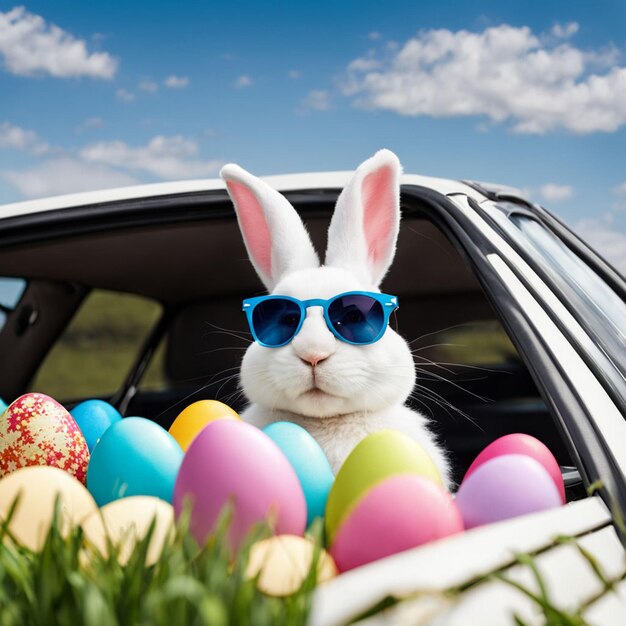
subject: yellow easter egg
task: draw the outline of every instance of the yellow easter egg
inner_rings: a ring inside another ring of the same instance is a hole
[[[152,496],[133,496],[112,501],[90,515],[82,524],[87,543],[104,556],[108,556],[108,541],[119,549],[118,560],[122,566],[128,562],[137,544],[145,538],[154,519],[155,524],[146,556],[146,566],[153,565],[159,558],[165,545],[173,540],[175,528],[173,507],[169,503]]]
[[[417,474],[434,481],[438,485],[443,486],[443,482],[435,463],[425,449],[415,440],[402,432],[386,429],[371,434],[358,443],[341,466],[329,493],[325,513],[325,520],[327,537],[331,544],[342,522],[371,488],[389,477],[401,474]]]
[[[97,506],[92,496],[82,484],[65,471],[54,467],[40,466],[32,466],[19,469],[0,480],[0,519],[7,519],[15,500],[19,496],[18,504],[11,517],[8,529],[17,542],[34,551],[41,550],[53,520],[56,497],[60,499],[59,529],[65,537],[73,527],[81,523],[85,518],[97,510]]]
[[[89,450],[83,434],[73,418],[65,408],[47,395],[38,393],[29,393],[22,396],[9,405],[0,418],[0,476],[4,476],[22,467],[37,465],[46,465],[60,468],[70,473],[81,482],[85,483],[87,467],[89,462]]]
[[[314,555],[315,546],[311,540],[295,535],[279,535],[255,543],[251,548],[245,577],[252,578],[257,577],[257,585],[260,591],[268,595],[277,596],[285,596],[293,594],[299,589],[309,573]],[[321,550],[317,568],[317,583],[321,584],[337,576],[337,569],[332,558],[325,550]]]
[[[240,419],[240,416],[231,408],[227,405],[216,400],[202,400],[194,403],[185,408],[177,417],[170,427],[169,432],[177,441],[185,452],[193,440],[206,425],[214,421],[221,419]]]

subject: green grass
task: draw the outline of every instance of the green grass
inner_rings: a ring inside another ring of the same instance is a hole
[[[45,393],[60,401],[88,397],[105,397],[114,393],[121,385],[138,355],[142,345],[161,313],[161,307],[154,302],[137,296],[96,290],[89,295],[58,341],[46,357],[30,386],[30,390]],[[164,355],[160,352],[161,365],[150,367],[150,381],[154,388],[164,383],[162,361]]]
[[[298,592],[285,598],[268,597],[257,589],[255,580],[246,578],[245,571],[251,542],[269,535],[268,527],[255,528],[234,561],[225,538],[229,518],[225,514],[213,537],[203,546],[199,546],[187,531],[184,521],[178,525],[173,543],[166,545],[156,565],[145,567],[145,557],[150,541],[150,532],[137,546],[127,564],[123,566],[118,563],[114,545],[106,558],[89,548],[79,527],[64,539],[54,523],[40,552],[35,553],[6,540],[0,544],[0,626],[65,626],[69,624],[83,624],[87,626],[134,626],[237,625],[272,626],[305,624],[309,612],[312,593],[316,583],[317,562],[315,557],[308,577]],[[321,531],[317,528],[314,537],[317,546],[321,546]],[[0,535],[7,531],[4,523]]]

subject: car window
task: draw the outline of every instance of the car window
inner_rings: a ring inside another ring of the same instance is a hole
[[[433,334],[429,338],[421,355],[428,354],[429,360],[451,366],[497,366],[519,360],[519,355],[501,324],[496,319],[469,321]]]
[[[532,254],[534,259],[544,271],[557,289],[561,298],[571,306],[587,328],[593,335],[606,354],[610,356],[617,367],[621,367],[619,355],[623,354],[626,343],[626,330],[623,323],[626,318],[626,304],[603,279],[552,232],[532,217],[513,211],[508,218],[498,220],[511,236]]]
[[[169,388],[174,384],[167,375],[165,365],[166,339],[160,342],[151,359],[138,385],[139,390],[144,391],[161,391]]]
[[[0,330],[4,325],[7,318],[7,314],[11,312],[16,307],[26,288],[27,284],[26,280],[21,278],[5,277],[0,277]]]
[[[58,400],[110,396],[119,388],[137,357],[146,338],[161,314],[161,306],[155,302],[138,296],[94,289],[87,297],[75,316],[47,355],[30,386],[34,390],[50,395]]]
[[[233,391],[231,383],[236,383],[240,360],[251,339],[246,330],[246,324],[239,298],[220,298],[209,301],[193,303],[181,309],[171,322],[167,332],[157,348],[138,386],[139,392],[185,389],[184,393],[206,393],[225,401]]]

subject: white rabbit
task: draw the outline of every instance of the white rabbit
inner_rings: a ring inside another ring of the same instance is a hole
[[[242,389],[251,403],[242,414],[245,420],[259,427],[281,420],[297,423],[307,429],[324,450],[335,473],[354,446],[368,434],[383,429],[396,429],[413,437],[427,450],[438,467],[446,484],[450,484],[450,470],[446,455],[427,426],[427,418],[404,405],[415,384],[415,365],[407,343],[388,326],[379,341],[366,345],[353,345],[337,338],[327,326],[320,306],[310,306],[299,333],[283,347],[264,347],[255,342],[248,347],[242,362],[240,376]],[[400,221],[399,192],[400,164],[394,153],[381,149],[373,157],[361,164],[338,198],[329,229],[325,264],[321,266],[306,230],[298,214],[284,196],[235,164],[227,164],[220,172],[236,209],[237,217],[252,264],[270,293],[300,299],[328,299],[338,294],[353,291],[376,292],[394,257]]]

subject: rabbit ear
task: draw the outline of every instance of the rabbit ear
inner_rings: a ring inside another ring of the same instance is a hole
[[[378,286],[386,273],[394,257],[399,229],[400,211],[399,203],[401,166],[395,154],[388,150],[380,150],[372,157],[360,165],[338,199],[328,232],[328,245],[326,255],[326,265],[347,269],[361,276],[371,284]]]
[[[233,202],[244,241],[251,261],[257,273],[269,292],[284,275],[299,269],[318,267],[319,261],[308,234],[297,212],[284,196],[256,177],[234,164],[227,164],[222,169],[219,174],[226,183],[229,194]]]

